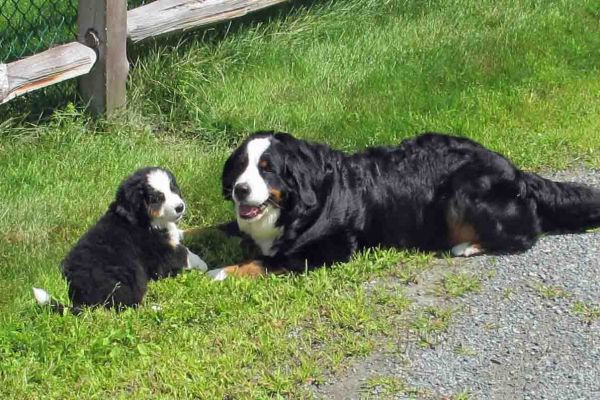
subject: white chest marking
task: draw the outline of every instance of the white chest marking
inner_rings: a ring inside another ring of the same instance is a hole
[[[272,248],[273,242],[281,236],[282,232],[282,228],[275,225],[280,215],[280,210],[268,204],[260,219],[250,222],[239,217],[237,217],[238,226],[241,231],[249,235],[260,249],[263,255],[270,256],[274,254],[274,250]]]
[[[169,237],[169,244],[173,247],[179,245],[182,239],[182,235],[176,224],[172,222],[168,222],[164,223],[164,221],[154,221],[152,226],[156,229],[166,229]]]

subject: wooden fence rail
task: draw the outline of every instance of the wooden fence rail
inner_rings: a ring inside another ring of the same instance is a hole
[[[281,3],[288,0],[159,0],[129,11],[127,17],[128,36],[132,42],[136,43],[145,39],[169,33],[176,32],[213,24],[236,18],[257,10]]]
[[[16,97],[27,93],[62,81],[80,76],[88,73],[96,61],[96,52],[90,48],[77,42],[55,47],[30,57],[8,64],[0,64],[0,105]]]
[[[0,64],[0,104],[31,91],[39,89],[71,78],[80,77],[79,89],[83,99],[87,102],[92,113],[109,115],[125,105],[126,101],[125,87],[128,69],[126,50],[127,37],[133,44],[154,37],[219,23],[289,0],[158,0],[126,12],[126,0],[79,0],[78,23],[78,41],[53,48],[30,57],[7,64]]]

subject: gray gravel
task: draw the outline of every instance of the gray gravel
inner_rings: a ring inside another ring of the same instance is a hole
[[[415,387],[428,388],[440,395],[448,395],[466,390],[479,399],[600,399],[600,325],[597,320],[590,325],[572,312],[572,305],[577,300],[599,302],[600,288],[600,234],[544,237],[534,249],[521,255],[494,257],[481,257],[470,262],[477,268],[495,270],[495,276],[485,283],[485,289],[479,293],[467,296],[461,302],[465,310],[453,323],[442,343],[436,349],[420,350],[407,354],[411,362],[409,366],[400,366],[395,372]],[[540,295],[539,285],[561,286],[570,296],[551,300]]]
[[[552,236],[542,238],[534,248],[522,254],[503,256],[484,256],[459,260],[460,268],[486,275],[481,291],[450,301],[451,305],[459,308],[449,329],[434,348],[422,349],[416,346],[407,346],[404,354],[381,351],[355,363],[344,376],[332,377],[330,382],[313,391],[315,397],[347,399],[366,397],[361,385],[371,376],[394,376],[418,390],[411,395],[396,395],[395,398],[447,398],[467,390],[470,399],[600,399],[600,319],[588,323],[573,312],[573,305],[578,301],[600,304],[600,232],[574,235]],[[579,181],[600,187],[600,171],[577,170],[549,175],[555,179]],[[541,286],[562,288],[564,297],[552,298],[542,295]],[[379,398],[379,391],[366,392],[367,397]],[[427,295],[416,290],[413,295]]]

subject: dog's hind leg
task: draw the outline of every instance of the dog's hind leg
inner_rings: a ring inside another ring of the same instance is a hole
[[[455,189],[447,203],[446,210],[446,220],[448,228],[448,242],[454,256],[470,256],[482,253],[486,251],[495,252],[508,252],[523,251],[529,249],[536,241],[541,232],[540,223],[536,213],[536,204],[530,199],[525,198],[518,181],[502,179],[492,176],[482,176],[475,181],[465,182]]]

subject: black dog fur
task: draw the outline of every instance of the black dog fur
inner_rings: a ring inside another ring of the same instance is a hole
[[[84,306],[102,306],[120,309],[131,306],[137,306],[141,301],[147,289],[148,281],[176,275],[187,265],[188,250],[180,244],[175,245],[169,231],[151,226],[152,212],[160,207],[165,198],[148,184],[148,174],[161,168],[149,167],[137,171],[123,181],[118,189],[115,200],[101,219],[81,237],[62,262],[63,273],[68,283],[68,293],[72,303],[72,307],[67,307],[52,299],[47,300],[55,311],[60,312],[67,308],[77,315]],[[180,192],[173,175],[168,171],[161,169],[169,176],[171,183],[171,191],[179,196]]]
[[[517,252],[529,249],[543,232],[576,232],[600,225],[600,191],[577,183],[558,183],[518,169],[507,159],[469,139],[433,133],[426,133],[404,141],[399,146],[370,148],[354,154],[346,154],[324,145],[297,139],[286,133],[256,132],[234,151],[225,164],[222,180],[224,198],[231,200],[236,180],[247,166],[246,144],[254,138],[270,138],[270,145],[260,158],[268,168],[261,169],[260,174],[271,190],[275,189],[280,194],[277,205],[281,212],[276,225],[282,228],[282,235],[274,242],[272,254],[261,256],[257,261],[268,270],[282,270],[300,272],[320,266],[348,260],[356,250],[376,246],[445,251],[464,241],[474,242],[487,252]]]

